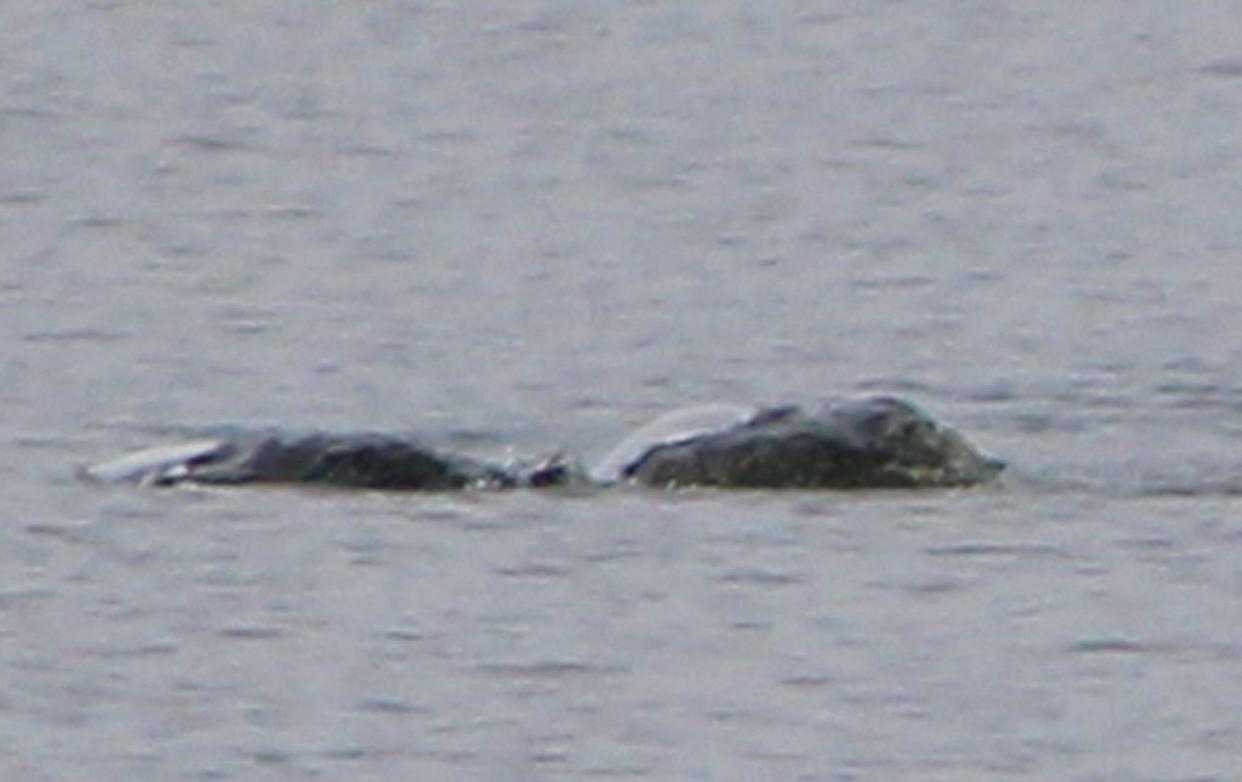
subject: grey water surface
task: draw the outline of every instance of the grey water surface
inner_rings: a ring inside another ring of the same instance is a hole
[[[630,2],[593,1],[145,3],[52,1],[0,5],[0,779],[9,780],[967,780],[1237,780],[1242,763],[1242,295],[1242,26],[1235,2]],[[75,477],[78,466],[215,425],[413,431],[489,459],[564,451],[596,458],[646,420],[683,404],[800,402],[886,392],[912,399],[1012,465],[998,488],[933,493],[601,492],[420,495],[268,488],[148,490],[91,485]]]

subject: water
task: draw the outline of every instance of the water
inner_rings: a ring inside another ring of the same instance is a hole
[[[238,10],[217,4],[13,3],[0,10],[0,477],[0,765],[5,779],[382,779],[1227,780],[1236,774],[1242,658],[1242,417],[1238,200],[1242,58],[1231,2],[1046,4],[853,2],[749,4],[551,2],[307,4],[270,1]],[[797,402],[877,390],[911,397],[1014,465],[999,489],[928,494],[642,493],[417,496],[276,489],[146,491],[81,484],[74,467],[199,426],[268,424],[425,432],[489,456],[557,449],[596,456],[652,416],[684,404]]]

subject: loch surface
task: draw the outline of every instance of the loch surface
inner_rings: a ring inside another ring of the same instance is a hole
[[[1236,779],[1242,737],[1242,274],[1242,41],[1234,2],[931,2],[617,3],[571,1],[163,4],[53,1],[0,7],[0,776],[7,780],[822,780],[1176,782]],[[908,397],[1011,465],[997,488],[927,493],[644,491],[423,495],[272,488],[158,490],[92,485],[75,476],[78,466],[222,425],[416,432],[485,459],[564,452],[597,458],[642,423],[683,404],[800,404],[864,392]]]

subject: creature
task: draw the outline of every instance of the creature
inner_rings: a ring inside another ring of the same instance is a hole
[[[958,432],[937,422],[909,402],[890,397],[869,397],[828,405],[810,414],[795,406],[762,409],[715,404],[674,411],[635,431],[588,469],[558,455],[536,462],[499,465],[441,451],[409,438],[376,434],[294,434],[270,431],[243,432],[147,449],[85,469],[86,476],[97,481],[166,485],[179,483],[234,484],[254,482],[311,483],[379,489],[431,491],[633,483],[654,487],[802,488],[807,489],[922,488],[969,486],[989,482],[1002,472],[1005,463],[976,451]]]

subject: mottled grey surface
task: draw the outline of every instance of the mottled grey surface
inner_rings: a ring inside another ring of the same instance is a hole
[[[1236,2],[804,2],[190,3],[50,2],[0,5],[0,773],[5,780],[489,779],[1158,781],[1235,779],[1242,740],[1242,334],[1239,330],[1242,53]],[[195,427],[219,424],[420,431],[485,455],[559,442],[577,454],[685,403],[802,401],[858,392],[893,392],[920,401],[1013,465],[1004,489],[920,496],[729,493],[417,497],[295,490],[147,491],[82,484],[73,467]]]
[[[813,410],[787,406],[764,409],[743,423],[689,437],[659,440],[622,470],[625,477],[637,484],[670,489],[695,487],[848,490],[961,488],[993,483],[1004,470],[1005,463],[982,453],[957,431],[905,400],[887,396],[860,397]]]

